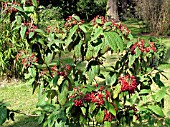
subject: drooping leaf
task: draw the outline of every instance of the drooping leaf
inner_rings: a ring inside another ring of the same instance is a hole
[[[135,55],[137,59],[140,55],[141,53],[141,51],[137,46],[136,50],[136,54]]]
[[[94,103],[90,103],[89,108],[89,113],[91,113],[95,110],[96,106],[96,104]]]
[[[112,33],[114,37],[118,48],[119,48],[120,52],[123,52],[124,48],[124,44],[123,39],[119,36],[120,35],[115,32]]]
[[[128,66],[131,67],[135,61],[136,57],[135,59],[135,55],[130,55],[129,58]]]
[[[57,86],[57,83],[59,79],[59,76],[60,75],[56,74],[53,80],[53,83],[54,87]]]
[[[21,29],[20,34],[22,39],[24,39],[27,28],[26,26],[21,26]]]
[[[78,28],[78,25],[76,25],[72,28],[71,28],[66,42],[66,47],[69,45],[72,40],[73,35],[74,35]]]
[[[102,123],[104,118],[104,110],[101,110],[101,107],[96,115],[96,120],[98,123]]]
[[[121,85],[119,84],[117,84],[113,93],[113,97],[114,99],[118,97],[118,96],[121,91]]]
[[[33,5],[36,7],[38,6],[37,1],[38,0],[32,0]]]
[[[105,108],[115,116],[116,116],[116,111],[113,105],[107,101],[105,101]]]
[[[117,77],[116,73],[112,76],[111,77],[109,73],[106,78],[106,85],[110,85],[109,86],[113,85],[116,81]]]
[[[111,122],[107,121],[104,122],[104,127],[111,127]]]
[[[24,7],[24,11],[27,12],[32,13],[30,12],[34,12],[34,6],[27,6],[29,7]]]
[[[0,107],[0,125],[1,125],[6,121],[7,115],[7,111],[6,107]]]
[[[166,88],[165,87],[161,87],[163,88],[157,92],[156,91],[155,97],[155,101],[158,102],[159,102],[165,97],[166,93]]]
[[[91,42],[95,40],[103,33],[103,29],[100,27],[99,27],[95,29],[93,37],[91,38]]]
[[[148,94],[152,91],[149,89],[144,89],[140,90],[139,94]]]
[[[113,34],[111,33],[113,32],[104,32],[105,43],[107,43],[114,52],[117,52],[117,45],[115,40],[113,39],[115,39]]]
[[[155,113],[156,114],[162,117],[164,117],[165,116],[161,108],[157,105],[148,105],[148,109],[149,109]]]
[[[29,39],[33,37],[34,36],[34,32],[30,32],[29,35]]]
[[[23,8],[19,6],[15,6],[13,7],[21,12],[24,12]]]

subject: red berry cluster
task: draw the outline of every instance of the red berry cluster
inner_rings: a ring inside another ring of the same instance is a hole
[[[93,26],[97,25],[95,24],[103,25],[107,22],[108,22],[107,18],[106,20],[104,16],[97,15],[95,18],[94,17],[92,21],[91,21]],[[101,23],[97,22],[98,19],[99,21],[100,19]]]
[[[24,67],[28,67],[32,65],[32,63],[34,63],[38,62],[38,59],[34,53],[33,52],[31,56],[26,52],[22,50],[17,54],[16,59],[16,61],[20,60],[20,58]]]
[[[54,65],[51,69],[53,73],[53,76],[57,71],[57,74],[60,76],[64,76],[62,77],[66,78],[68,74],[69,74],[71,70],[71,66],[69,64],[65,64],[61,69],[63,71],[58,71],[58,69],[56,65]]]
[[[120,77],[119,76],[119,81],[121,84],[121,92],[127,91],[131,94],[134,93],[135,90],[138,84],[136,80],[135,76],[130,76],[128,73],[128,75]]]
[[[120,30],[124,35],[128,35],[130,32],[130,30],[126,27],[120,23],[118,23],[113,20],[111,20],[112,24],[113,25],[108,27],[116,27],[112,29],[115,29],[116,28]],[[91,21],[93,26],[95,26],[97,23],[99,26],[103,26],[106,22],[110,22],[103,16],[98,15]],[[104,25],[103,29],[106,29]]]
[[[64,32],[59,30],[57,27],[47,26],[46,30],[47,32],[48,33],[53,32],[59,34],[57,33],[62,33],[63,35]]]
[[[114,115],[110,113],[106,108],[104,111],[104,117],[103,121],[107,121],[111,122],[115,117]]]
[[[30,32],[34,32],[34,30],[38,28],[36,25],[32,24],[29,22],[24,22],[23,24],[25,27],[26,25],[28,29],[27,30],[25,34],[27,35],[25,36],[28,36]]]
[[[19,11],[15,8],[13,7],[15,6],[19,6],[21,5],[16,2],[8,3],[9,2],[4,2],[3,5],[3,9],[4,9],[6,14],[11,13],[15,12],[14,13],[18,12]]]
[[[109,93],[106,89],[105,93],[102,93],[103,89],[103,87],[99,87],[101,88],[97,91],[94,91],[87,93],[84,95],[82,95],[82,91],[81,93],[79,86],[78,88],[75,88],[73,89],[75,93],[74,94],[70,96],[70,98],[74,98],[78,97],[79,98],[74,100],[75,105],[74,103],[75,107],[76,106],[78,101],[80,104],[80,101],[83,105],[83,102],[90,103],[95,103],[97,106],[98,107],[104,104],[104,99],[105,97],[107,101],[110,96],[110,91]]]
[[[66,20],[67,20],[64,26],[65,28],[70,29],[71,28],[75,25],[80,25],[84,23],[84,21],[83,20],[77,21],[73,16],[69,16]]]
[[[146,52],[147,53],[151,51],[152,50],[154,52],[158,51],[157,50],[155,46],[154,42],[149,42],[149,44],[150,45],[146,46],[145,40],[142,39],[141,41],[135,43],[130,47],[130,51],[134,54],[136,53],[136,47],[138,47],[141,51],[142,52]]]

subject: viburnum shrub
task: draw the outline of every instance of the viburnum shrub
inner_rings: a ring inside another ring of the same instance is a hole
[[[63,28],[56,27],[54,31],[53,27],[47,27],[46,31],[42,30],[36,17],[36,1],[34,0],[33,6],[29,6],[25,9],[24,5],[16,8],[23,19],[18,27],[20,37],[25,44],[23,48],[25,51],[19,50],[16,58],[19,64],[23,63],[23,66],[27,73],[25,73],[25,78],[33,87],[33,93],[36,88],[39,88],[39,95],[37,105],[38,110],[34,112],[40,116],[38,122],[44,126],[90,126],[104,126],[108,127],[116,125],[127,125],[139,121],[141,122],[156,119],[163,119],[167,117],[163,111],[163,106],[162,102],[168,90],[160,80],[160,76],[163,75],[162,71],[157,68],[159,63],[158,62],[157,51],[159,51],[154,43],[139,39],[134,39],[127,27],[126,27],[120,23],[106,20],[103,16],[96,16],[91,22],[86,23],[76,15],[68,17]],[[160,88],[157,90],[152,90],[151,86],[155,84]],[[107,55],[107,51],[112,51],[112,55]],[[108,58],[114,62],[107,64]],[[26,33],[30,30],[28,36]],[[39,26],[35,28],[31,26]]]

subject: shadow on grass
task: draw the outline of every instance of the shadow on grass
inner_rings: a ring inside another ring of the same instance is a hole
[[[8,120],[1,126],[4,127],[42,127],[42,125],[39,125],[38,122],[38,117],[30,116],[25,116],[21,115],[23,116],[18,116],[15,121],[9,120]]]
[[[168,48],[165,56],[165,60],[164,60],[167,64],[169,62],[170,58],[170,48]]]

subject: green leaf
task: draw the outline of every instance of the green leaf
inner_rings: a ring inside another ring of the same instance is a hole
[[[137,46],[136,50],[136,54],[135,55],[137,59],[140,55],[141,53],[141,51]]]
[[[36,69],[34,68],[28,68],[29,74],[30,72],[31,77],[36,77]]]
[[[103,29],[100,27],[99,27],[95,29],[93,37],[91,38],[91,42],[95,40],[103,33]]]
[[[105,108],[115,116],[116,116],[116,111],[113,105],[107,101],[105,101]]]
[[[35,29],[34,31],[43,35],[46,33],[41,29]]]
[[[95,73],[93,74],[99,75],[100,71],[100,65],[94,65],[96,66],[92,66],[92,71]]]
[[[107,22],[103,25],[105,26],[109,26],[112,25],[112,22]]]
[[[6,121],[7,115],[7,111],[6,107],[0,107],[0,125],[1,125]]]
[[[95,110],[96,106],[95,103],[90,103],[89,108],[89,113],[91,113]]]
[[[157,105],[148,105],[148,109],[149,109],[155,113],[156,114],[162,117],[164,117],[165,116],[161,108]]]
[[[76,21],[80,21],[80,17],[76,15],[73,14],[72,16],[75,20],[76,18]]]
[[[60,75],[56,74],[53,80],[53,83],[54,87],[57,86],[57,83],[59,79],[59,76]]]
[[[29,39],[33,37],[34,36],[34,32],[30,32],[29,35]]]
[[[128,66],[131,67],[133,64],[135,60],[136,59],[134,55],[130,55],[129,58]]]
[[[117,52],[117,45],[115,39],[114,41],[114,36],[112,32],[104,32],[105,43],[107,43],[111,48],[114,52]]]
[[[27,28],[26,26],[21,26],[21,29],[20,34],[22,39],[24,39]]]
[[[19,6],[15,6],[13,7],[21,12],[24,12],[23,8]]]
[[[46,57],[45,58],[45,62],[48,66],[49,65],[53,56],[53,54],[52,53],[48,53]]]
[[[69,88],[68,84],[69,85],[67,80],[64,80],[60,85],[60,87],[58,93],[58,101],[62,106],[66,103],[68,99],[67,94],[68,96],[68,88],[69,90],[68,86]]]
[[[24,7],[24,11],[27,12],[32,13],[30,12],[34,12],[34,6],[27,6],[29,7]]]
[[[166,88],[164,86],[162,89],[157,92],[156,91],[155,97],[155,101],[158,102],[159,102],[165,97],[166,93]]]
[[[66,43],[66,47],[69,45],[72,40],[73,35],[74,35],[78,28],[78,25],[75,25],[74,27],[70,29],[68,37]]]
[[[112,86],[110,85],[112,85],[116,82],[117,78],[117,74],[116,73],[112,76],[110,76],[110,74],[107,75],[106,80],[106,85]]]
[[[115,39],[117,46],[120,50],[120,52],[123,52],[124,48],[124,44],[123,39],[119,36],[120,35],[115,32],[112,33]]]
[[[38,6],[37,1],[38,0],[32,0],[33,5],[36,7]]]
[[[43,121],[45,117],[45,116],[44,112],[43,115],[42,113],[38,120],[38,122],[40,125]]]
[[[104,122],[104,127],[111,127],[111,122],[107,121]]]
[[[96,120],[98,123],[102,123],[104,118],[104,110],[101,111],[101,107],[96,115]]]
[[[117,98],[121,90],[121,85],[119,84],[117,84],[113,93],[113,97],[114,99]]]
[[[86,115],[86,108],[85,107],[81,107],[82,114],[85,115]]]
[[[152,91],[149,89],[144,89],[140,90],[139,94],[148,94]]]
[[[87,31],[85,27],[85,25],[80,25],[79,27],[85,34]]]

